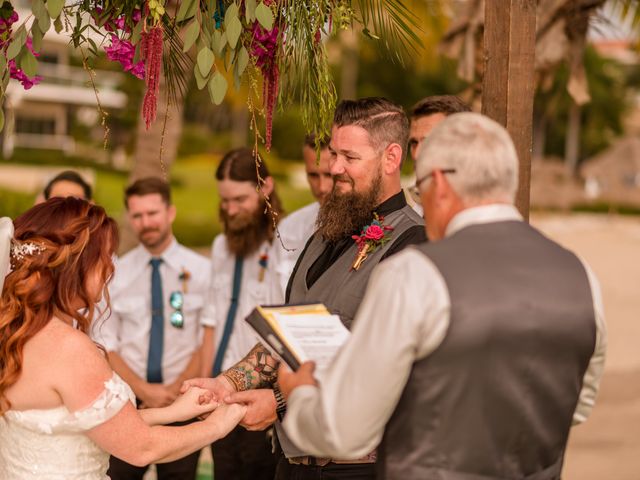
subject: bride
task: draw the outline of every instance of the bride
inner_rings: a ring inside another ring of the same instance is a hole
[[[198,450],[229,433],[244,415],[245,406],[233,405],[216,407],[207,391],[192,388],[172,405],[161,409],[136,410],[130,388],[111,369],[103,352],[87,335],[95,305],[104,294],[108,305],[108,294],[104,288],[113,272],[112,256],[117,246],[117,227],[103,208],[75,198],[56,198],[34,207],[15,220],[15,236],[11,239],[12,224],[5,219],[0,224],[0,423],[0,476],[3,480],[54,479],[105,480],[109,453],[135,465],[172,461]],[[192,418],[213,410],[206,420],[179,427],[166,427],[160,425]],[[10,272],[1,286],[9,250]]]

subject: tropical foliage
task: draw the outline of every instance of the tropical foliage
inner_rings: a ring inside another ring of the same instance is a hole
[[[85,67],[90,71],[90,60],[104,51],[110,60],[120,63],[122,69],[145,82],[145,94],[142,107],[142,115],[147,127],[156,119],[160,83],[165,82],[169,103],[182,97],[192,71],[199,89],[207,89],[212,102],[218,106],[227,95],[230,78],[237,90],[243,85],[248,86],[247,104],[252,116],[251,124],[258,138],[256,112],[265,115],[265,144],[270,147],[273,115],[278,101],[284,106],[295,100],[301,104],[304,127],[322,136],[326,133],[336,100],[336,90],[329,70],[324,39],[342,30],[356,27],[400,61],[419,47],[419,27],[412,11],[400,0],[184,0],[176,2],[169,0],[82,0],[72,3],[61,0],[32,0],[31,14],[20,20],[11,1],[5,1],[0,10],[0,102],[4,96],[10,77],[19,80],[26,89],[39,82],[37,75],[38,55],[44,34],[52,28],[60,34],[68,35],[72,44],[82,52]]]

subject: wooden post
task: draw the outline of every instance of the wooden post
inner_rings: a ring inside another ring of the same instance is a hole
[[[536,0],[485,0],[484,50],[485,56],[482,101],[482,113],[504,125],[513,139],[520,162],[519,187],[516,199],[516,205],[524,217],[528,220],[531,165],[534,84],[534,72],[536,21]]]

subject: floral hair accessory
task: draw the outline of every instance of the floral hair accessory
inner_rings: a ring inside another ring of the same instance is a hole
[[[351,236],[358,246],[358,252],[355,260],[351,268],[357,271],[368,256],[368,254],[373,252],[390,240],[391,232],[394,228],[383,223],[384,217],[379,217],[377,213],[374,213],[374,219],[370,224],[365,226],[361,231],[360,235]]]
[[[10,253],[10,257],[15,260],[21,261],[27,256],[39,254],[46,250],[44,245],[32,242],[20,242],[13,239],[11,246]]]

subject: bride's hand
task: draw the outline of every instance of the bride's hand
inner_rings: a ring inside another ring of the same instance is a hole
[[[245,416],[247,409],[247,407],[241,404],[221,404],[215,411],[203,421],[210,424],[216,433],[214,441],[225,436],[233,430]]]
[[[178,421],[186,421],[199,416],[209,413],[218,407],[218,402],[214,401],[213,395],[210,391],[196,387],[192,387],[183,394],[179,396],[168,408],[173,410],[173,417]]]

